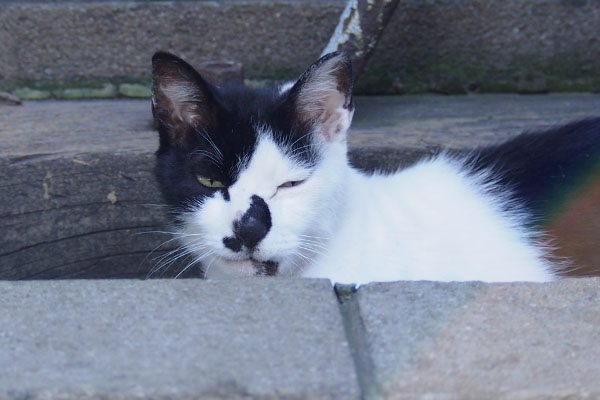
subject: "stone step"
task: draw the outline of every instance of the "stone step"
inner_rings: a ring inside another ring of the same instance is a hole
[[[0,279],[146,277],[156,266],[153,277],[175,276],[186,265],[185,260],[168,268],[169,252],[174,248],[169,235],[160,232],[168,230],[164,209],[152,173],[154,153],[158,145],[157,135],[152,126],[149,100],[59,101],[25,102],[23,106],[0,106],[0,224],[3,228],[0,234]],[[544,96],[488,95],[446,97],[430,95],[395,97],[358,97],[355,121],[349,137],[351,158],[355,165],[368,170],[390,170],[413,163],[418,157],[437,152],[442,147],[467,149],[505,139],[527,129],[540,128],[600,114],[600,95],[584,94],[556,94]]]
[[[600,348],[597,344],[600,314],[599,278],[569,279],[547,284],[493,284],[471,283],[404,282],[385,284],[372,284],[359,289],[348,308],[354,313],[347,317],[355,329],[354,340],[361,355],[357,364],[365,398],[422,399],[543,399],[596,398],[600,397]]]
[[[56,92],[55,96],[69,96],[60,89],[76,86],[100,89],[95,95],[110,95],[115,90],[104,83],[136,83],[149,81],[151,56],[157,49],[174,52],[196,65],[203,61],[238,61],[243,63],[248,79],[291,79],[316,60],[327,44],[345,4],[345,0],[211,1],[162,1],[144,0],[90,1],[2,1],[0,8],[0,89],[30,86]],[[496,1],[476,0],[414,1],[401,1],[384,32],[365,73],[357,85],[362,93],[424,92],[460,93],[466,91],[503,92],[575,91],[600,90],[600,45],[597,28],[600,16],[600,5],[597,1],[533,0]]]
[[[355,292],[339,287],[340,305],[328,280],[249,278],[229,281],[175,280],[79,280],[0,282],[0,399],[187,399],[200,398],[223,399],[323,398],[342,399],[592,399],[600,397],[600,278],[567,279],[545,284],[518,283],[508,284],[408,282],[365,285]]]
[[[359,390],[352,359],[335,295],[328,281],[255,279],[250,281],[213,282],[198,280],[115,280],[0,282],[0,399],[150,399],[307,398],[359,398]]]

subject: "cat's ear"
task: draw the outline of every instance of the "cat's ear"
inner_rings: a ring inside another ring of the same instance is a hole
[[[326,141],[331,142],[345,138],[352,119],[354,108],[352,100],[352,90],[353,84],[351,60],[349,56],[342,52],[334,52],[324,56],[308,68],[289,91],[288,96],[293,103],[294,111],[294,117],[300,124],[313,127],[314,131],[321,134]]]
[[[166,140],[172,144],[184,144],[193,128],[210,126],[215,121],[216,102],[208,84],[202,78],[189,64],[174,55],[163,52],[157,52],[152,59],[152,108],[154,117],[161,135],[161,140]]]

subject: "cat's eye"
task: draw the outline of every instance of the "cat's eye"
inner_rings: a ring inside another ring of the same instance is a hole
[[[297,186],[304,182],[304,180],[301,180],[297,181],[289,181],[279,185],[279,188],[288,188]]]
[[[205,177],[200,175],[196,175],[197,181],[202,185],[208,188],[215,189],[224,188],[224,184],[220,181]]]

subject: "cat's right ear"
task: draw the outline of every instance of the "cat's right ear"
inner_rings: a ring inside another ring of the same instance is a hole
[[[305,71],[294,85],[288,92],[287,97],[293,101],[294,107],[294,120],[299,124],[310,127],[326,141],[330,142],[345,140],[347,131],[351,123],[354,109],[352,99],[352,93],[353,81],[351,60],[349,56],[342,52],[333,52],[322,57]]]
[[[189,135],[196,129],[201,129],[211,125],[215,120],[216,104],[209,86],[192,66],[174,55],[164,52],[156,52],[152,59],[152,107],[153,115],[161,136],[161,142],[166,140],[169,144],[180,145],[185,144]]]

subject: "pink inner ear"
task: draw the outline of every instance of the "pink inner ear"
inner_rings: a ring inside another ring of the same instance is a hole
[[[161,80],[155,81],[153,92],[153,105],[158,117],[168,130],[169,135],[174,142],[181,143],[185,141],[190,127],[205,126],[211,124],[211,105],[207,102],[201,89],[196,86],[192,83],[185,81],[180,77],[175,78],[171,77],[166,77]]]
[[[301,100],[304,102],[298,110],[307,123],[316,123],[317,129],[322,133],[326,141],[331,142],[346,136],[344,135],[349,127],[353,113],[351,107],[344,107],[347,98],[331,84],[329,85],[324,85],[319,89],[309,90],[301,94]]]
[[[200,102],[199,95],[190,87],[178,82],[172,82],[174,83],[159,86],[159,92],[162,92],[165,104],[171,115],[173,122],[187,123],[191,125],[197,123],[199,119],[201,111],[199,106]]]
[[[322,116],[320,126],[321,126],[321,130],[325,138],[328,142],[333,142],[342,135],[344,135],[348,127],[344,122],[348,117],[343,115],[345,111],[343,109],[339,109],[334,111],[325,113]]]
[[[351,121],[353,113],[350,97],[351,83],[351,73],[348,67],[347,60],[340,55],[327,60],[313,69],[309,68],[306,73],[310,74],[302,84],[297,97],[297,109],[298,117],[303,123],[314,125],[323,135],[325,140],[329,142],[344,138]]]

